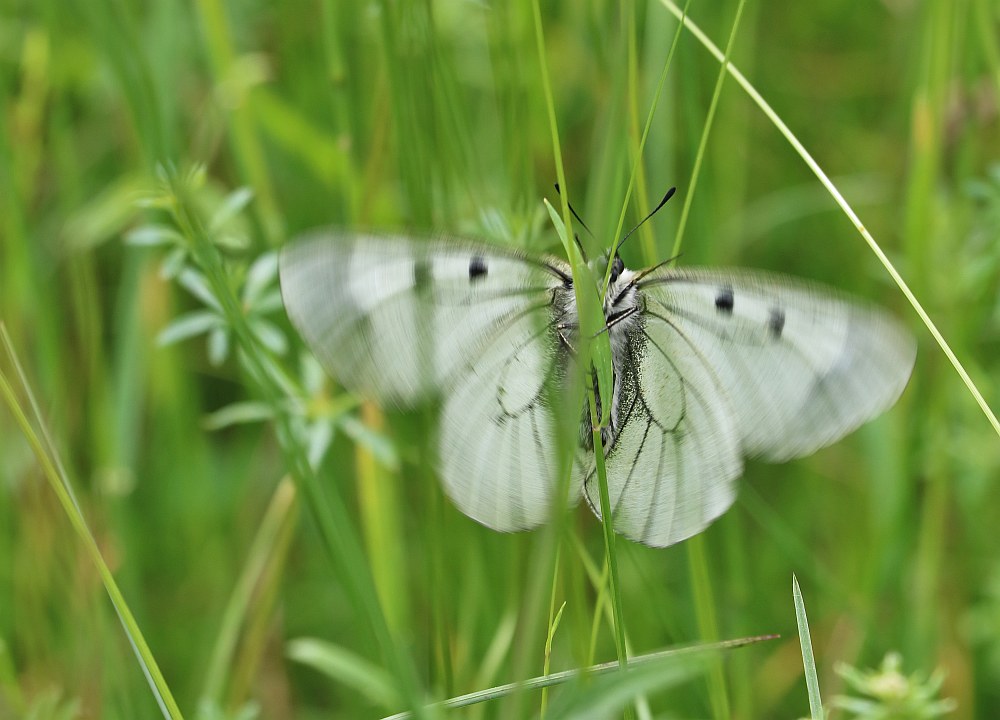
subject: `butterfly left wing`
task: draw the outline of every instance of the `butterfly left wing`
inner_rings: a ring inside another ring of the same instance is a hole
[[[479,352],[491,342],[497,328],[518,316],[552,304],[554,294],[571,281],[568,268],[556,260],[537,260],[517,252],[463,241],[431,240],[422,242],[394,235],[331,233],[316,234],[285,246],[280,257],[280,277],[283,300],[289,317],[327,370],[348,388],[384,402],[405,407],[439,394],[468,355]]]
[[[443,398],[439,447],[441,479],[449,496],[464,513],[493,529],[507,531],[535,526],[546,518],[555,484],[555,432],[548,390],[563,361],[559,325],[574,302],[569,267],[556,259],[536,259],[520,253],[462,241],[416,241],[406,238],[377,235],[321,234],[289,245],[281,254],[280,275],[283,297],[289,317],[326,369],[346,387],[380,401],[405,406],[433,397]]]

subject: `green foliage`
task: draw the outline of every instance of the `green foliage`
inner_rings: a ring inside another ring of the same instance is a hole
[[[928,677],[920,673],[904,676],[901,671],[902,659],[898,653],[888,653],[877,670],[861,671],[843,663],[837,667],[837,671],[847,682],[851,690],[861,696],[841,696],[835,699],[835,704],[850,713],[850,717],[859,720],[927,720],[943,716],[957,708],[953,699],[937,699],[945,676],[939,671]]]
[[[772,123],[667,9],[684,3],[538,3],[538,25],[530,3],[407,3],[324,0],[311,4],[37,1],[0,4],[0,315],[37,402],[39,422],[10,356],[0,359],[6,403],[0,413],[0,717],[143,719],[164,716],[132,646],[136,643],[169,715],[202,718],[372,717],[474,694],[470,717],[793,717],[804,714],[806,687],[786,581],[794,572],[808,591],[814,661],[808,684],[845,699],[851,717],[911,717],[936,717],[952,698],[967,716],[989,717],[1000,701],[998,556],[1000,441],[883,269]],[[541,200],[579,232],[551,188],[556,180],[595,234],[580,236],[593,256],[643,217],[670,186],[680,195],[621,248],[632,268],[668,258],[683,214],[683,264],[747,265],[814,278],[897,310],[922,341],[913,380],[896,409],[829,449],[781,467],[749,461],[738,504],[699,538],[665,551],[610,541],[584,508],[533,533],[498,535],[464,518],[444,498],[434,474],[434,406],[406,413],[373,407],[324,376],[284,319],[274,270],[280,244],[322,225],[480,235],[496,242],[564,254]],[[836,184],[927,309],[990,402],[1000,396],[999,10],[990,0],[875,3],[745,3],[689,3],[690,17],[729,55]],[[775,632],[781,640],[619,672],[617,660],[675,645]],[[897,666],[834,674],[837,661],[859,668],[876,662],[895,646],[911,666],[945,672],[904,677]],[[542,672],[571,674],[546,686]],[[608,660],[612,670],[578,677]]]

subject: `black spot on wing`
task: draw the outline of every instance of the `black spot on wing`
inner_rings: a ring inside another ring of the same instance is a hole
[[[475,281],[484,277],[487,275],[488,271],[486,260],[480,256],[474,256],[470,259],[469,268],[469,275],[470,281]]]
[[[715,306],[720,313],[727,315],[731,315],[734,308],[734,296],[732,287],[724,287],[719,289],[715,299]]]
[[[767,323],[768,328],[775,339],[779,339],[781,336],[785,322],[785,312],[777,308],[772,308]]]

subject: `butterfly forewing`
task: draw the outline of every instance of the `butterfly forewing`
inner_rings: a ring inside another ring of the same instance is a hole
[[[648,276],[638,284],[645,303],[647,322],[666,326],[711,369],[725,393],[745,454],[780,461],[808,454],[841,438],[895,403],[907,382],[916,356],[913,338],[887,313],[846,300],[827,289],[785,277],[750,271],[663,270]]]
[[[567,361],[564,337],[574,329],[558,327],[572,321],[573,294],[568,266],[555,259],[539,260],[473,243],[437,241],[421,242],[399,237],[326,234],[296,242],[282,253],[280,269],[283,296],[289,316],[327,370],[347,387],[383,401],[406,405],[434,395],[443,399],[439,450],[442,481],[448,494],[463,512],[493,529],[508,531],[536,526],[549,514],[557,464],[551,385],[562,377]],[[578,481],[569,488],[573,500],[580,494]]]
[[[282,294],[289,316],[327,370],[347,387],[383,401],[406,405],[443,391],[452,380],[456,369],[493,340],[496,330],[518,315],[551,304],[552,292],[563,287],[562,268],[485,246],[441,241],[420,242],[400,237],[323,234],[292,244],[282,252],[280,268]]]

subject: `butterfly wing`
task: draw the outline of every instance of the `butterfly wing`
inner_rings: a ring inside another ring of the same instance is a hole
[[[725,392],[745,454],[777,462],[806,455],[832,443],[892,406],[905,388],[914,364],[916,348],[913,338],[889,313],[857,303],[821,286],[786,277],[753,271],[666,270],[651,274],[638,283],[649,322],[667,325],[711,368]]]
[[[465,514],[494,529],[506,531],[532,527],[545,519],[555,481],[554,423],[547,389],[564,360],[557,327],[574,302],[569,267],[557,260],[537,260],[515,252],[462,242],[434,241],[420,242],[405,238],[373,235],[323,234],[291,244],[281,254],[280,275],[283,298],[289,317],[326,369],[347,387],[378,400],[404,406],[437,395],[443,399],[440,435],[440,472],[447,493]]]
[[[742,471],[739,437],[723,389],[711,368],[667,325],[642,318],[624,346],[615,384],[619,387],[618,432],[605,454],[610,505],[616,531],[634,540],[657,547],[669,546],[701,531],[731,505],[735,497],[734,481]],[[592,456],[583,489],[592,509],[600,517],[599,487]]]
[[[629,339],[622,375],[619,433],[607,456],[608,483],[616,530],[633,539],[655,546],[669,545],[699,532],[729,507],[735,496],[734,481],[742,471],[742,456],[759,456],[775,462],[806,455],[835,441],[891,406],[905,387],[914,363],[915,345],[911,336],[888,314],[855,303],[817,285],[775,275],[745,271],[663,270],[652,271],[636,282],[642,319]],[[597,479],[591,471],[584,489],[594,511],[599,507]]]

